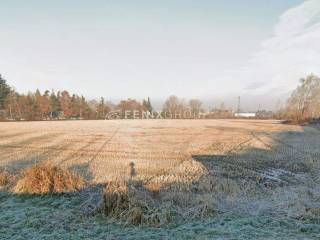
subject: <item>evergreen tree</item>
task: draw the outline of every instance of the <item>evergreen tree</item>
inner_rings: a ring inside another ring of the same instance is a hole
[[[151,113],[153,109],[151,103],[150,99],[148,96],[147,100],[143,100],[142,106],[143,106],[145,110],[149,111]]]
[[[8,84],[7,84],[5,79],[2,78],[1,73],[0,75],[0,110],[5,108],[5,102],[7,97],[10,93],[10,88]]]
[[[50,107],[50,116],[51,120],[53,118],[57,118],[59,115],[59,111],[61,111],[61,106],[58,96],[60,95],[59,93],[57,97],[54,91],[52,91],[52,92],[49,99]]]
[[[103,97],[101,97],[99,104],[97,108],[97,119],[105,119],[107,113],[111,110],[109,106],[105,103],[105,101]]]

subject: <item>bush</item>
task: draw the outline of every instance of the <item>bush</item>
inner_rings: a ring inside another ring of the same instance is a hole
[[[26,170],[23,173],[23,177],[17,183],[13,191],[17,193],[32,194],[50,194],[61,193],[74,192],[82,189],[85,185],[85,181],[80,175],[75,173],[68,170],[63,169],[59,167],[48,164],[38,164]]]

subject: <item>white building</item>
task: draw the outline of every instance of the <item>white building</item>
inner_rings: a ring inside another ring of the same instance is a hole
[[[235,113],[235,117],[246,118],[252,118],[256,117],[256,113],[252,113],[248,112],[250,113]]]

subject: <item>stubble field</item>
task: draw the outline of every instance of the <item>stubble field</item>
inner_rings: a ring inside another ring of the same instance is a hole
[[[277,121],[235,120],[110,120],[108,121],[69,121],[0,123],[0,168],[13,175],[19,175],[22,170],[39,163],[48,163],[72,170],[82,175],[88,183],[87,188],[79,192],[59,195],[21,195],[13,193],[9,187],[0,189],[0,238],[25,239],[153,239],[192,238],[213,239],[273,239],[277,236],[282,239],[318,239],[320,235],[320,131],[315,127],[304,127],[282,124]],[[95,214],[91,211],[97,203],[101,189],[111,182],[123,182],[130,183],[134,187],[135,201],[139,203],[139,221],[132,218],[132,213],[137,211],[137,205],[116,216],[107,216],[99,211]]]

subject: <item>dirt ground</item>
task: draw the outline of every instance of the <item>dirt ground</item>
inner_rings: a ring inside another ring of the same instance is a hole
[[[0,168],[13,173],[39,162],[50,162],[79,172],[93,185],[98,185],[114,179],[132,179],[143,182],[146,188],[150,187],[160,193],[157,199],[162,209],[165,204],[180,201],[174,208],[193,209],[190,213],[201,212],[201,217],[179,222],[175,221],[159,230],[149,226],[134,227],[129,226],[122,231],[117,222],[100,216],[89,218],[79,217],[83,198],[77,195],[54,197],[22,197],[1,191],[0,202],[2,212],[0,236],[6,237],[12,234],[19,240],[19,234],[14,231],[18,227],[22,228],[26,235],[33,238],[68,239],[70,231],[81,239],[136,239],[143,238],[168,239],[176,238],[229,239],[272,239],[276,236],[282,236],[281,239],[318,239],[320,235],[320,128],[309,126],[282,125],[279,121],[241,120],[110,120],[103,121],[10,122],[0,124]],[[209,207],[214,208],[214,214],[203,217]],[[173,197],[173,189],[179,188],[179,199]],[[53,233],[46,228],[61,229]],[[205,210],[197,208],[204,205]],[[39,221],[47,222],[42,226]],[[85,228],[91,225],[91,230]]]

